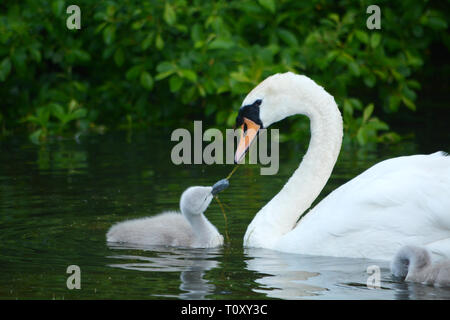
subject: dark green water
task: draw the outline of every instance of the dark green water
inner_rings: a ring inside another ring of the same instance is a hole
[[[0,143],[0,299],[151,299],[170,298],[193,299],[260,299],[271,298],[294,299],[300,298],[321,299],[450,299],[450,290],[401,283],[390,278],[387,262],[308,256],[279,253],[266,250],[243,250],[242,239],[247,226],[257,211],[276,194],[296,167],[306,148],[306,144],[280,144],[280,170],[277,176],[259,176],[259,166],[241,166],[232,178],[230,187],[220,196],[227,209],[227,227],[219,207],[214,201],[205,214],[223,235],[227,231],[231,240],[222,248],[213,250],[108,246],[104,235],[113,223],[127,219],[153,215],[168,209],[178,209],[179,196],[188,187],[194,185],[211,185],[232,171],[233,165],[173,165],[170,160],[170,132],[157,136],[147,132],[133,133],[120,132],[103,135],[84,135],[77,141],[71,139],[51,142],[45,146],[34,146],[25,138],[12,137]],[[333,174],[321,197],[373,164],[389,157],[439,150],[439,141],[434,145],[409,141],[394,147],[370,150],[343,150]],[[81,290],[69,290],[66,285],[67,275],[66,270],[69,265],[78,265],[81,270]],[[367,289],[367,266],[378,265],[381,269],[381,289]]]

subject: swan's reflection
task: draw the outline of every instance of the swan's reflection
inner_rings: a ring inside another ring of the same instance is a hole
[[[247,270],[256,271],[264,276],[255,281],[261,286],[253,290],[259,293],[263,293],[272,298],[293,299],[315,295],[319,292],[326,289],[309,284],[308,280],[319,275],[320,273],[308,271],[307,269],[300,267],[297,263],[299,256],[270,250],[262,249],[247,248],[244,252],[246,256],[252,258],[246,261]]]
[[[385,261],[314,256],[285,253],[264,249],[245,248],[247,269],[259,273],[261,277],[255,281],[261,286],[252,290],[263,293],[272,298],[291,299],[416,299],[450,299],[450,289],[436,288],[419,284],[406,283],[392,279],[389,268],[389,262]],[[372,275],[367,272],[367,268],[374,265],[378,266],[380,271],[380,289],[370,289],[367,285],[368,277]]]
[[[215,286],[203,278],[205,271],[218,267],[219,263],[216,259],[221,253],[220,249],[185,249],[165,247],[152,247],[134,246],[118,244],[108,244],[110,249],[127,250],[141,250],[147,254],[146,256],[140,255],[116,255],[108,256],[107,258],[129,261],[134,261],[132,262],[110,264],[109,267],[149,272],[181,272],[180,278],[181,280],[180,288],[183,292],[176,298],[187,299],[203,299],[215,290]],[[164,297],[175,297],[167,295]]]

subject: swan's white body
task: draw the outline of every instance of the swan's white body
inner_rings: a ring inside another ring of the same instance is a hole
[[[348,257],[360,257],[390,260],[399,248],[407,244],[424,246],[436,254],[450,258],[450,158],[440,152],[429,155],[418,155],[395,158],[380,162],[332,192],[299,221],[299,217],[309,208],[327,182],[340,152],[343,132],[342,118],[333,97],[309,78],[291,73],[273,75],[265,80],[248,94],[242,105],[248,105],[258,99],[262,100],[259,112],[260,119],[264,127],[294,114],[303,114],[309,117],[311,126],[311,138],[309,148],[300,165],[279,193],[259,211],[247,229],[243,244],[248,247],[259,247],[294,253]]]
[[[442,261],[433,265],[428,251],[422,247],[410,246],[403,246],[397,253],[391,263],[391,273],[395,276],[411,282],[417,282],[429,285],[444,287],[450,287],[450,260]]]
[[[144,245],[159,245],[180,247],[209,248],[215,247],[223,245],[223,237],[214,225],[210,223],[203,213],[209,205],[213,197],[212,191],[212,187],[191,187],[186,190],[181,197],[180,204],[181,213],[173,211],[164,212],[156,216],[130,220],[118,223],[110,228],[107,234],[107,241]]]

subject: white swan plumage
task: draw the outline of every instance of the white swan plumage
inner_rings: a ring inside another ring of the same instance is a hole
[[[410,282],[416,282],[424,284],[442,287],[450,287],[450,260],[441,261],[433,265],[429,252],[425,248],[414,246],[403,246],[397,253],[391,263],[391,272],[394,276]]]
[[[310,119],[311,137],[309,147],[301,163],[279,193],[272,198],[256,215],[248,227],[244,237],[244,246],[249,247],[259,247],[294,253],[331,256],[368,258],[390,260],[401,247],[408,244],[427,247],[435,256],[450,257],[450,158],[443,151],[427,155],[413,155],[384,160],[333,191],[299,220],[300,216],[308,210],[323,188],[330,176],[339,154],[342,142],[343,130],[342,117],[333,97],[308,77],[289,72],[270,76],[253,89],[244,100],[236,121],[237,126],[247,129],[257,130],[262,127],[266,128],[275,122],[296,114],[306,115]],[[255,132],[243,134],[249,139],[240,139],[234,161],[239,162],[256,136]]]
[[[181,213],[174,211],[167,211],[152,217],[141,218],[120,222],[112,226],[107,233],[106,237],[108,242],[116,242],[152,246],[158,245],[180,247],[205,248],[217,247],[223,245],[223,237],[212,223],[203,214],[208,207],[214,196],[214,195],[228,187],[228,181],[224,178],[211,187],[196,186],[186,189],[183,193],[180,200],[180,209]]]

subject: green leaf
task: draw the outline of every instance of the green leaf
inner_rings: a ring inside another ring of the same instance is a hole
[[[167,2],[166,2],[163,16],[164,20],[167,24],[171,26],[175,24],[176,20],[176,13],[173,7]]]
[[[182,101],[184,104],[189,102],[193,100],[194,100],[196,93],[196,88],[194,85],[189,88],[185,90],[183,90],[182,97]]]
[[[394,132],[383,133],[379,138],[379,141],[384,142],[397,143],[402,140],[401,136]]]
[[[158,81],[162,80],[170,76],[175,73],[175,70],[170,70],[163,72],[159,73],[155,76],[155,80]]]
[[[362,146],[366,145],[368,141],[368,132],[367,128],[363,127],[360,127],[357,132],[356,138],[357,138],[358,143]]]
[[[376,83],[376,78],[374,74],[368,74],[368,75],[364,77],[364,82],[368,87],[373,88]]]
[[[273,0],[258,0],[259,4],[264,8],[271,12],[271,13],[275,13],[276,9],[275,1]]]
[[[402,97],[402,101],[405,105],[405,106],[414,111],[416,110],[416,106],[414,102],[411,100],[404,96]]]
[[[376,33],[373,33],[370,40],[370,44],[372,48],[376,48],[379,44],[381,40],[381,36],[380,33],[374,32]]]
[[[234,47],[235,45],[235,43],[230,39],[220,38],[216,38],[209,44],[208,48],[211,49],[230,49]]]
[[[113,43],[115,38],[115,33],[116,29],[114,25],[110,25],[104,29],[103,33],[103,37],[105,44],[109,45]]]
[[[29,122],[40,125],[40,121],[36,116],[32,115],[28,115],[26,118],[21,120],[21,122]]]
[[[415,100],[417,96],[415,92],[407,87],[408,86],[404,86],[402,90],[403,95],[407,98],[413,101]]]
[[[204,36],[203,33],[202,26],[198,23],[196,23],[191,29],[191,38],[194,42],[198,42],[202,41]]]
[[[132,67],[126,72],[126,79],[128,80],[132,80],[137,78],[141,72],[142,71],[142,67],[141,65],[137,65]]]
[[[238,111],[234,111],[230,113],[226,122],[226,125],[229,127],[233,127],[235,124],[236,118],[238,114]]]
[[[292,47],[297,47],[298,45],[298,41],[296,37],[292,32],[285,29],[279,29],[278,32],[279,35],[282,40],[287,44]]]
[[[123,48],[118,48],[115,53],[114,55],[114,59],[117,66],[119,66],[119,67],[123,65],[125,57],[124,58],[124,53],[122,49]]]
[[[142,43],[141,46],[142,49],[145,50],[149,48],[153,40],[154,36],[154,32],[150,32],[152,33],[149,33]]]
[[[148,21],[145,19],[140,19],[142,20],[135,21],[131,26],[133,30],[138,30],[142,28],[145,24]]]
[[[4,58],[0,64],[0,81],[5,81],[9,74],[11,70],[11,61],[8,56],[5,58]]]
[[[348,101],[350,102],[353,107],[354,108],[358,110],[362,110],[363,108],[363,106],[360,100],[355,98],[349,98]]]
[[[169,81],[170,91],[173,93],[178,92],[180,89],[183,83],[183,79],[177,76],[172,76]]]
[[[41,59],[42,57],[40,51],[35,48],[31,48],[29,49],[30,55],[35,61],[39,63],[40,61],[41,63]]]
[[[29,138],[31,142],[37,145],[41,144],[40,143],[40,138],[42,133],[42,129],[39,129],[30,134]]]
[[[41,107],[37,109],[37,118],[39,119],[42,126],[46,126],[48,122],[50,115],[50,108],[46,107]]]
[[[69,113],[70,113],[77,109],[79,105],[78,103],[75,99],[71,99],[68,105],[68,107]]]
[[[66,115],[66,113],[64,109],[61,105],[56,103],[52,103],[51,105],[52,115],[59,119],[61,121],[63,121]]]
[[[387,130],[389,129],[389,126],[384,122],[383,122],[376,118],[372,118],[364,125],[372,131]]]
[[[202,85],[198,84],[197,87],[198,91],[200,95],[200,96],[204,97],[206,96],[206,92],[204,87]]]
[[[61,16],[61,15],[63,11],[64,5],[65,5],[64,0],[54,0],[51,5],[53,13],[57,16]]]
[[[336,13],[330,13],[328,16],[328,18],[336,23],[339,23],[340,19],[339,15]]]
[[[429,16],[427,20],[427,25],[433,29],[436,30],[442,30],[447,29],[448,24],[447,23],[443,18],[435,16]]]
[[[159,73],[170,71],[176,71],[177,68],[175,64],[171,62],[167,61],[163,61],[158,64],[156,68],[156,71],[161,72]]]
[[[155,41],[155,45],[158,50],[162,50],[164,47],[164,41],[161,35],[162,34],[158,34]]]
[[[363,43],[366,44],[369,42],[369,37],[366,31],[356,30],[355,33],[356,38]]]
[[[180,74],[182,77],[187,79],[194,83],[198,82],[197,81],[197,76],[195,72],[191,70],[186,69],[182,69],[181,71],[180,69]]]
[[[177,71],[177,67],[174,63],[167,61],[163,61],[157,65],[156,70],[158,73],[154,79],[158,81],[170,76],[176,72]]]
[[[84,108],[78,108],[80,109],[76,109],[71,115],[71,118],[74,119],[78,119],[86,117],[87,113],[87,110]]]
[[[375,104],[371,103],[364,109],[363,114],[363,120],[362,118],[363,123],[366,123],[368,121],[372,114],[374,109],[374,105]]]
[[[391,111],[396,112],[398,110],[401,100],[399,96],[391,94],[388,99],[388,102],[389,108]]]
[[[143,71],[141,74],[140,78],[140,82],[143,87],[148,90],[150,90],[153,88],[154,82],[153,78],[152,77],[147,71]]]
[[[231,72],[230,75],[231,78],[239,82],[242,82],[251,83],[250,79],[244,74],[241,72]]]
[[[355,62],[353,61],[349,63],[348,66],[349,69],[353,75],[358,76],[360,75],[360,70],[359,65]]]
[[[83,50],[79,49],[73,49],[72,52],[73,56],[79,61],[84,62],[90,61],[91,57],[89,53]]]
[[[227,120],[229,113],[229,111],[227,110],[220,110],[220,111],[216,113],[216,123],[220,124],[224,124]]]
[[[343,109],[344,117],[351,118],[353,117],[353,109],[352,105],[348,99],[345,99],[343,106]]]

